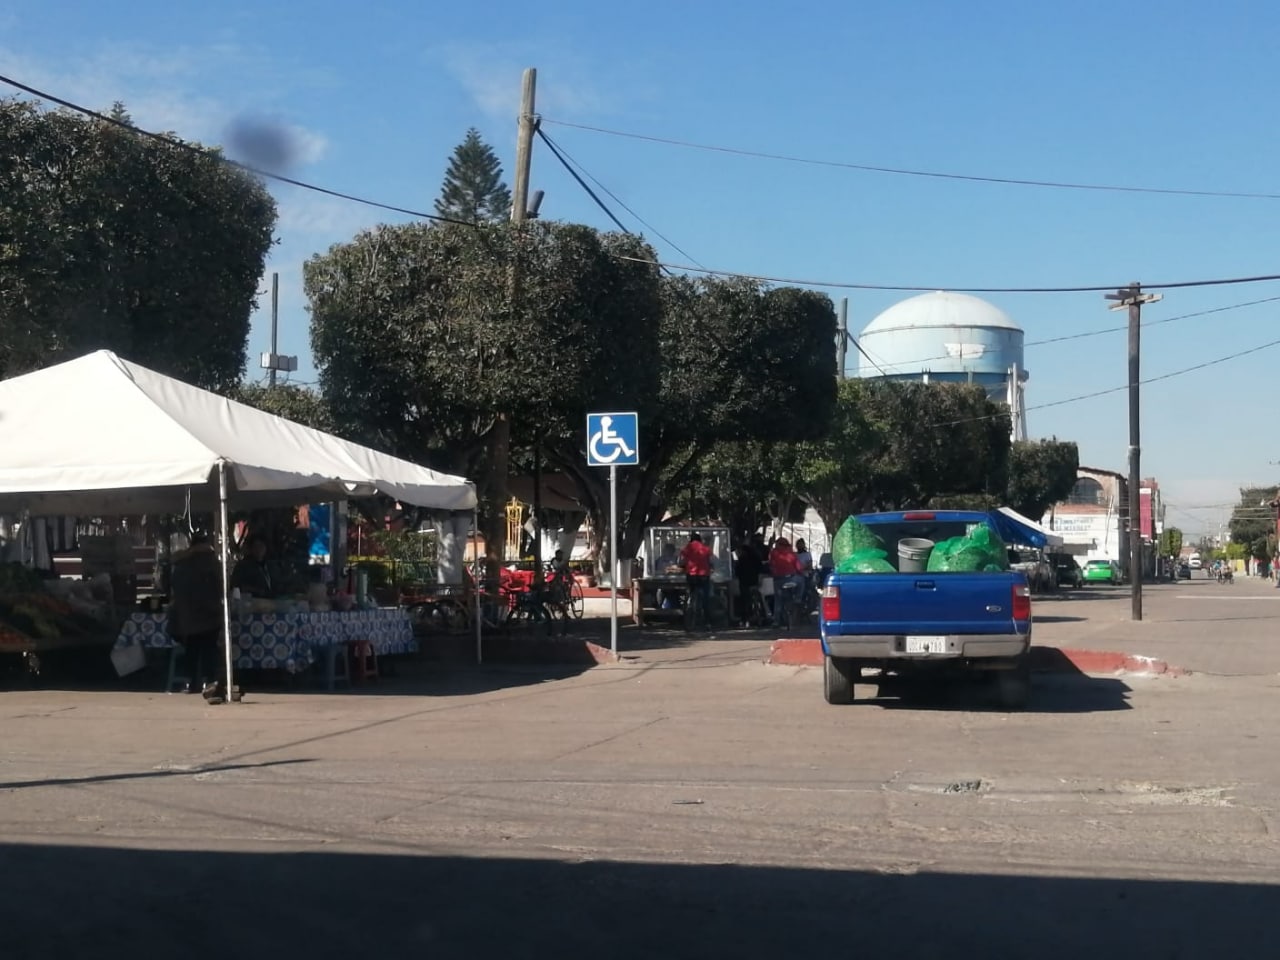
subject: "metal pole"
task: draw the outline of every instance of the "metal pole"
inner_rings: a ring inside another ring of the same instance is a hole
[[[848,297],[841,299],[839,308],[838,339],[837,351],[838,365],[837,375],[838,379],[844,379],[847,375],[846,369],[848,338]]]
[[[269,371],[269,385],[273,388],[276,384],[276,357],[278,349],[278,272],[272,272],[271,341],[270,351],[271,357],[271,367]]]
[[[1140,622],[1143,618],[1142,569],[1142,534],[1140,518],[1140,454],[1140,351],[1141,301],[1138,297],[1139,286],[1136,282],[1132,288],[1134,294],[1128,304],[1129,436],[1129,534],[1132,619]]]
[[[617,590],[620,567],[617,556],[617,465],[610,465],[609,470],[610,500],[610,521],[609,554],[612,571],[610,582],[611,616],[610,638],[611,642],[611,651],[616,657],[618,650],[618,621]]]
[[[542,463],[540,437],[533,446],[533,495],[532,512],[534,531],[533,544],[534,572],[534,585],[540,588],[544,582],[543,567],[542,490]]]
[[[473,597],[477,664],[483,663],[482,646],[482,600],[480,586],[480,578],[473,573]],[[478,547],[478,507],[473,512],[472,545],[472,560],[473,568],[479,562]]]
[[[231,702],[233,687],[233,661],[229,581],[229,543],[230,539],[228,501],[228,488],[225,461],[219,461],[218,469],[219,477],[219,503],[220,543],[225,662],[226,679],[225,702]]]

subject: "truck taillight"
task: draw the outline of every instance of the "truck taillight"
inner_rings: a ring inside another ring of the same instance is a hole
[[[1015,584],[1012,588],[1012,614],[1014,620],[1029,620],[1031,616],[1031,597],[1029,585],[1021,584]]]
[[[840,621],[840,592],[838,587],[834,585],[829,585],[824,588],[821,600],[821,618],[825,621]]]

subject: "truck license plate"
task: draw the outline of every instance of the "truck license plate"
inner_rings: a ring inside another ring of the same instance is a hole
[[[905,653],[912,653],[937,654],[945,653],[947,649],[946,636],[905,636]]]

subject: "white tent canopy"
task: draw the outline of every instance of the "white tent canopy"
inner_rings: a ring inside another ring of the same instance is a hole
[[[0,514],[26,510],[35,515],[118,514],[183,511],[189,501],[193,509],[216,509],[219,504],[219,469],[225,468],[228,500],[237,508],[322,502],[381,493],[412,505],[446,511],[472,511],[476,505],[475,485],[463,478],[443,474],[241,404],[129,362],[108,351],[101,351],[0,383]]]

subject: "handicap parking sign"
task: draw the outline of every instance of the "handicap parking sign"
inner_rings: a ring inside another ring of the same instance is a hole
[[[618,413],[599,413],[587,414],[587,463],[592,466],[631,466],[639,464],[638,432],[638,418],[635,412]]]

